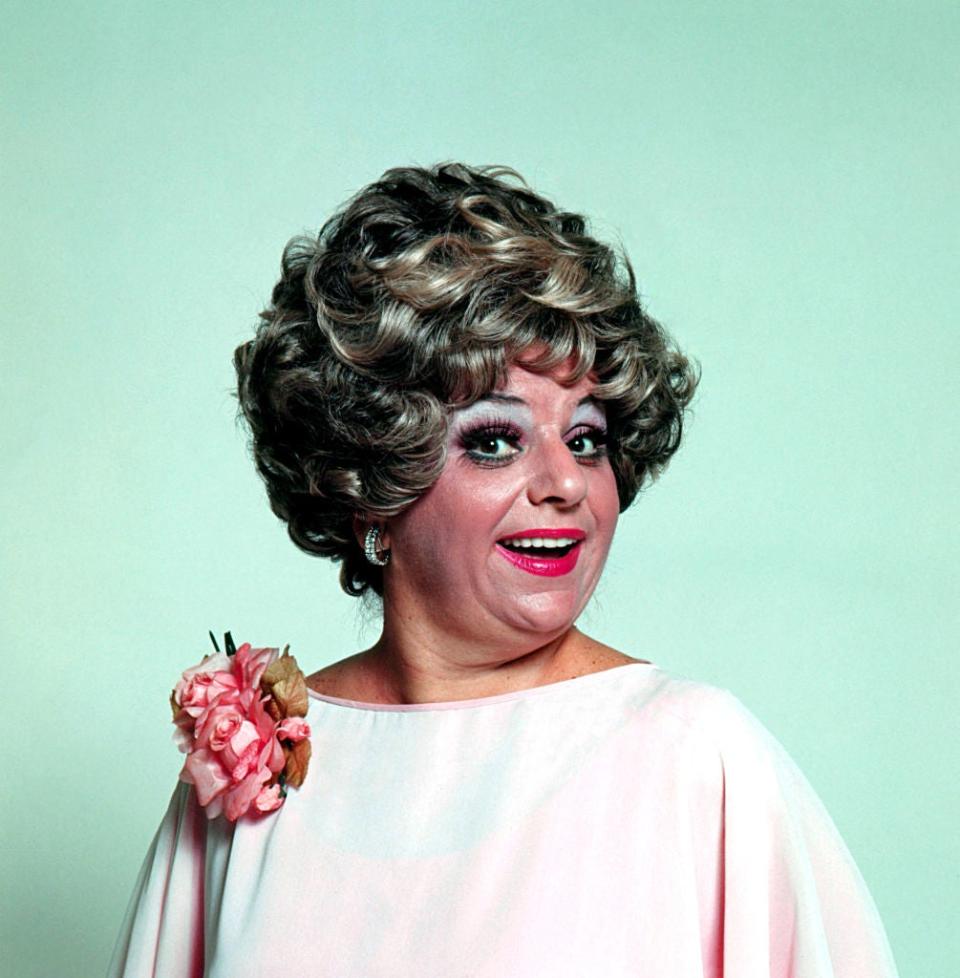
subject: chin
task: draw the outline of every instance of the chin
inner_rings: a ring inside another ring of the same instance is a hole
[[[512,616],[521,626],[537,632],[550,633],[562,632],[573,625],[586,603],[574,599],[570,596],[556,592],[548,593],[528,597]]]

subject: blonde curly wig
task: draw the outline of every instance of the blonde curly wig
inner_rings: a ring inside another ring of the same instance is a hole
[[[536,194],[511,168],[444,163],[430,168],[396,167],[359,192],[324,224],[317,237],[294,237],[284,249],[281,276],[253,337],[235,350],[239,408],[252,434],[252,450],[274,513],[286,523],[291,540],[305,551],[341,562],[340,585],[349,595],[383,594],[382,569],[367,562],[353,532],[353,516],[382,521],[412,505],[438,478],[445,463],[448,414],[505,384],[509,366],[522,358],[527,368],[544,374],[575,358],[567,383],[574,385],[592,369],[599,382],[593,393],[606,404],[610,455],[623,513],[647,481],[657,478],[680,443],[683,415],[699,380],[698,373],[660,326],[641,309],[630,260],[586,233],[586,221]]]

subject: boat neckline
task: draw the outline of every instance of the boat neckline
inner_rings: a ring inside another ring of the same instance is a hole
[[[307,686],[308,696],[315,700],[348,709],[384,712],[413,712],[462,710],[520,700],[548,694],[565,692],[577,687],[593,685],[603,677],[634,667],[642,667],[649,670],[658,668],[653,662],[634,661],[566,679],[490,696],[455,700],[405,704],[377,703],[332,696],[320,693]]]

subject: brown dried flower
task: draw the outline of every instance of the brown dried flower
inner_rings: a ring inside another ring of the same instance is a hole
[[[280,656],[266,668],[260,680],[260,687],[263,693],[270,697],[266,705],[267,712],[276,723],[287,717],[306,716],[308,709],[308,695],[304,674],[299,668],[295,657],[289,654],[287,645]]]

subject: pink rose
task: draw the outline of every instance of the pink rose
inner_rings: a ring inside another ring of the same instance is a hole
[[[256,690],[238,689],[228,689],[217,697],[215,701],[199,714],[194,722],[194,738],[199,746],[210,746],[209,742],[212,732],[212,728],[225,717],[237,715],[242,719],[248,719],[251,702],[259,696]]]
[[[294,742],[298,742],[311,736],[309,724],[301,717],[286,717],[279,725],[277,729],[277,735],[281,740],[286,739]]]
[[[209,746],[212,751],[222,751],[241,727],[244,722],[240,713],[232,708],[228,707],[223,711],[223,715],[212,721],[209,727]]]
[[[236,689],[239,685],[233,674],[229,656],[223,653],[217,653],[208,657],[199,664],[184,671],[174,690],[174,700],[189,716],[196,717],[222,693],[229,689]]]
[[[262,787],[284,768],[285,758],[277,736],[276,725],[265,712],[261,696],[252,689],[227,691],[198,718],[193,748],[184,765],[181,778],[196,785],[198,797],[210,819],[223,812],[228,819],[235,820],[249,808]]]
[[[284,699],[278,691],[284,682],[304,685],[302,673],[296,671],[295,660],[284,653],[283,663],[293,663],[276,675],[271,672],[271,682],[261,689],[260,684],[266,670],[277,660],[279,652],[274,648],[254,649],[246,642],[232,656],[217,652],[184,672],[170,696],[175,727],[174,738],[182,752],[187,755],[179,778],[195,786],[197,798],[210,819],[222,814],[233,822],[249,811],[260,814],[278,809],[285,799],[276,777],[284,771],[289,783],[299,787],[309,758],[310,727],[301,716],[286,716],[286,711],[305,712],[305,704],[296,710],[289,695]],[[298,762],[290,769],[293,758]]]
[[[280,793],[280,788],[279,784],[274,784],[261,789],[254,801],[254,805],[258,811],[265,813],[274,810],[282,805],[284,800]]]

